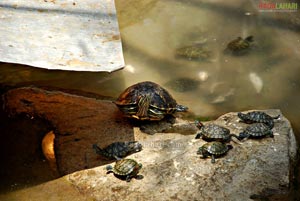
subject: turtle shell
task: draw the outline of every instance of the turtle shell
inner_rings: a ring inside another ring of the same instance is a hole
[[[200,132],[196,135],[196,139],[200,138],[202,135],[202,139],[206,140],[207,141],[227,141],[229,140],[231,136],[230,135],[230,130],[224,127],[214,124],[208,124],[204,126],[203,125],[200,129]]]
[[[237,52],[248,49],[250,47],[250,43],[253,42],[253,36],[249,36],[244,39],[242,37],[238,37],[238,38],[228,43],[227,48],[232,51],[235,52]]]
[[[142,146],[139,142],[135,141],[128,141],[126,142],[115,142],[102,149],[95,144],[94,143],[93,147],[98,155],[99,154],[107,158],[112,159],[120,159],[130,154],[141,151],[142,150]]]
[[[115,165],[112,171],[117,175],[124,176],[130,175],[134,176],[138,174],[138,173],[141,168],[141,164],[137,163],[135,160],[131,159],[121,159],[123,160],[118,160]]]
[[[219,142],[215,142],[215,141],[213,142],[209,142],[203,145],[202,148],[208,152],[209,154],[219,156],[217,155],[222,155],[226,153],[229,149],[227,145],[225,143]]]
[[[115,103],[119,108],[126,116],[142,120],[160,120],[167,114],[172,114],[178,111],[186,111],[188,108],[177,104],[174,98],[170,95],[168,91],[157,84],[149,81],[145,82],[137,83],[127,88],[118,98]]]
[[[280,118],[279,117],[280,115],[273,117],[272,117],[264,112],[258,111],[251,111],[253,112],[249,112],[245,114],[244,114],[240,112],[239,111],[238,116],[243,122],[248,123],[265,123],[267,125],[272,129],[274,126],[274,119]]]
[[[208,158],[206,157],[211,156],[211,163],[215,163],[215,157],[218,157],[224,154],[230,149],[233,147],[231,146],[221,142],[215,141],[211,142],[209,142],[205,144],[201,147],[198,150],[197,154],[201,154],[203,156],[200,158]]]
[[[267,125],[263,123],[255,123],[250,125],[245,129],[245,131],[243,133],[244,135],[252,137],[263,137],[269,135],[272,137],[273,137],[273,134],[271,130],[268,125]]]

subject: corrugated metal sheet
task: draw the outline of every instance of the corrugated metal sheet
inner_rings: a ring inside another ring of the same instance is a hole
[[[86,0],[82,1],[66,0],[0,0],[0,61],[14,63],[24,64],[32,66],[50,69],[72,70],[79,71],[106,71],[110,72],[122,68],[124,64],[121,41],[117,19],[115,5],[113,0]]]

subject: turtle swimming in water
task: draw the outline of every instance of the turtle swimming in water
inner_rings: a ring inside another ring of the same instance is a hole
[[[247,52],[251,46],[251,44],[254,40],[253,41],[253,36],[249,36],[243,39],[242,37],[238,37],[238,38],[228,43],[226,50],[228,50],[232,52],[234,54],[238,54],[236,55],[242,54]]]
[[[263,123],[254,123],[250,125],[244,130],[244,131],[239,134],[239,138],[240,140],[249,138],[258,138],[269,137],[273,138],[274,136],[272,131],[269,126]]]
[[[153,82],[145,81],[146,82],[141,82],[133,85],[127,88],[118,98],[114,103],[115,103],[118,107],[125,115],[125,116],[141,120],[159,120],[163,119],[166,115],[170,114],[174,114],[176,112],[184,112],[189,109],[185,106],[177,104],[176,100],[171,96],[167,90],[163,88],[159,85]]]
[[[196,137],[194,138],[199,139],[201,136],[203,140],[208,141],[213,141],[228,142],[230,141],[232,137],[234,137],[239,140],[238,136],[234,134],[230,134],[230,130],[224,127],[214,124],[203,125],[201,122],[197,121],[195,121],[196,125],[200,130],[200,131],[196,136]]]
[[[198,148],[197,154],[202,155],[201,159],[202,158],[207,158],[209,155],[211,158],[211,163],[215,163],[215,157],[218,157],[223,155],[228,152],[228,150],[232,149],[233,148],[231,145],[227,145],[227,144],[221,142],[213,141],[214,142],[209,142]]]
[[[195,60],[208,61],[209,58],[211,57],[212,53],[211,51],[207,50],[207,48],[205,48],[203,44],[199,44],[195,45],[178,48],[175,50],[175,54],[177,57],[184,58],[191,60]]]
[[[272,129],[274,126],[274,119],[277,119],[281,116],[279,115],[272,117],[264,112],[258,111],[251,111],[253,112],[249,112],[245,114],[244,114],[240,112],[237,114],[238,116],[242,121],[242,122],[249,123],[264,123],[270,127],[268,128]]]
[[[132,159],[123,159],[116,161],[116,162],[114,166],[108,165],[106,166],[107,174],[112,172],[117,176],[125,178],[128,183],[132,178],[137,178],[139,172],[142,167],[142,164]]]
[[[93,149],[95,150],[97,154],[104,156],[106,158],[111,159],[115,159],[120,160],[120,159],[125,157],[130,154],[138,152],[142,150],[142,146],[139,142],[135,141],[128,141],[126,142],[115,142],[102,149],[95,144],[93,145]]]

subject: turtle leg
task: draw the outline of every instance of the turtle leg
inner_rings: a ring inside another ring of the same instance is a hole
[[[123,159],[115,155],[113,157],[117,160],[121,160]]]
[[[203,159],[204,159],[208,157],[208,155],[205,151],[204,154],[202,151],[202,157],[199,157]]]
[[[215,156],[213,155],[211,155],[211,163],[215,163]]]
[[[198,134],[197,132],[195,139],[201,139],[199,138],[203,135],[202,134],[200,131]]]
[[[272,139],[274,136],[274,135],[272,131],[270,130],[269,134],[267,135],[270,136]]]
[[[132,175],[127,175],[126,177],[126,181],[129,182],[131,181],[132,177]]]

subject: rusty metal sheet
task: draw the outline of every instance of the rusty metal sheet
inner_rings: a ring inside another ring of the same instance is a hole
[[[121,39],[118,26],[115,5],[113,0],[86,0],[82,1],[70,0],[0,0],[0,61],[14,63],[24,64],[36,67],[51,69],[71,70],[80,71],[106,71],[110,72],[124,67],[124,60],[122,50]]]

